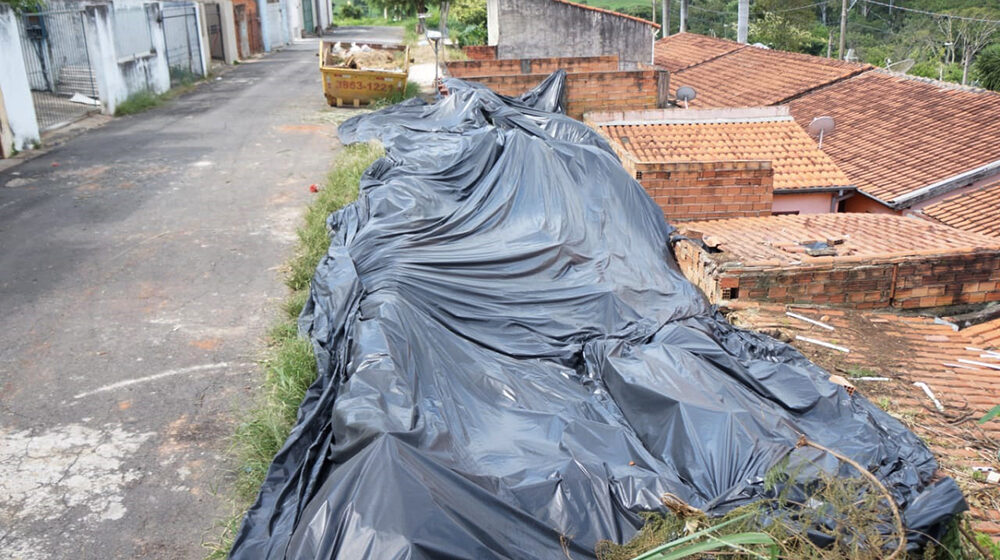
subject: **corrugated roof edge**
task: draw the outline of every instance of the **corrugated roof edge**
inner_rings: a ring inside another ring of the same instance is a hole
[[[553,0],[553,1],[584,9],[605,13],[629,19],[649,25],[657,29],[661,29],[661,25],[651,21],[631,15],[596,7],[578,3],[567,0]]]

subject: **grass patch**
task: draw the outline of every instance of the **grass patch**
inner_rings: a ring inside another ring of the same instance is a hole
[[[158,94],[150,90],[143,90],[132,94],[123,102],[117,105],[114,116],[125,116],[140,113],[159,106],[174,98],[192,91],[207,78],[183,69],[171,68],[170,72],[172,88],[162,94]]]
[[[115,116],[123,116],[140,113],[158,106],[162,104],[164,100],[162,96],[146,89],[132,94],[123,102],[117,105],[115,109]]]
[[[810,486],[806,502],[817,500],[825,504],[823,513],[802,507],[785,483],[796,477],[787,473],[787,463],[781,463],[766,475],[765,481],[778,484],[775,497],[738,508],[720,518],[708,518],[704,513],[680,507],[667,514],[643,513],[644,525],[632,540],[623,545],[601,540],[596,549],[598,560],[632,560],[667,543],[678,543],[669,551],[678,555],[669,558],[702,558],[708,556],[680,554],[682,538],[706,544],[736,539],[745,534],[766,535],[771,538],[714,552],[712,558],[740,558],[843,560],[881,560],[899,545],[896,535],[881,535],[878,528],[885,525],[886,503],[867,481],[857,478],[841,478],[825,475]],[[919,558],[927,560],[987,560],[1000,557],[993,555],[996,547],[986,535],[972,532],[968,520],[958,516],[951,524],[940,542],[931,542]],[[832,523],[824,530],[834,541],[827,546],[819,547],[808,539],[803,527],[820,526],[825,522]],[[914,559],[919,557],[902,553],[897,560]],[[648,558],[661,559],[661,555],[653,554]],[[704,531],[700,536],[691,535],[696,531]]]
[[[384,97],[372,101],[369,106],[372,109],[378,109],[393,105],[414,97],[418,97],[421,93],[419,84],[412,81],[407,81],[406,85],[403,91],[395,91]]]
[[[206,543],[209,552],[206,558],[213,560],[226,558],[243,516],[256,497],[271,462],[284,443],[295,421],[298,408],[308,387],[317,377],[316,365],[310,342],[298,336],[296,321],[307,299],[309,283],[321,258],[326,252],[330,243],[325,221],[330,214],[356,199],[361,175],[384,152],[378,143],[347,145],[338,155],[324,185],[307,209],[303,224],[298,231],[298,247],[288,264],[286,283],[291,290],[282,307],[282,314],[269,332],[267,348],[262,362],[264,375],[256,404],[243,415],[232,438],[231,453],[235,460],[236,479],[233,492],[231,516],[223,522],[223,530],[218,542]]]

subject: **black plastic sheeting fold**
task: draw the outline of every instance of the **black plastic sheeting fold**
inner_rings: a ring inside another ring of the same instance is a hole
[[[487,558],[592,558],[599,539],[625,542],[642,526],[638,512],[662,509],[660,494],[668,492],[715,515],[765,496],[764,474],[785,457],[807,477],[826,472],[857,476],[830,455],[796,445],[800,433],[865,465],[891,489],[904,514],[912,549],[967,506],[951,478],[930,482],[937,466],[930,451],[905,427],[860,396],[852,397],[794,349],[768,337],[732,327],[679,272],[668,245],[672,230],[659,209],[593,130],[558,113],[564,75],[558,72],[520,99],[505,98],[474,84],[449,79],[450,94],[432,106],[413,101],[346,121],[339,130],[346,144],[378,137],[388,153],[364,174],[359,199],[330,217],[332,244],[317,270],[299,328],[314,341],[320,375],[302,403],[297,424],[272,466],[256,503],[246,516],[231,554],[232,558],[360,559]]]

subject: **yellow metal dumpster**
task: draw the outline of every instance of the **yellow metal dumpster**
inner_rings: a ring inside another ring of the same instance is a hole
[[[334,106],[350,105],[357,106],[370,103],[375,100],[404,92],[407,82],[410,59],[408,46],[371,43],[357,44],[345,44],[329,41],[322,41],[320,47],[320,69],[322,77],[324,93],[329,105]]]

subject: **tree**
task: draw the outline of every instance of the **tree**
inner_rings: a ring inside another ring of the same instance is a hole
[[[776,49],[788,51],[802,52],[811,44],[813,39],[809,31],[799,28],[791,24],[784,18],[774,13],[766,13],[763,17],[749,24],[749,42],[754,43],[759,42]]]
[[[996,91],[1000,91],[1000,44],[995,44],[988,47],[981,52],[977,58],[975,64],[975,74],[980,85],[985,88]]]
[[[963,19],[954,18],[954,25],[957,42],[962,52],[962,65],[963,69],[962,82],[963,86],[967,83],[969,67],[977,54],[990,43],[992,37],[1000,27],[1000,23],[991,18],[992,11],[980,8],[970,8],[961,11],[957,14]]]

